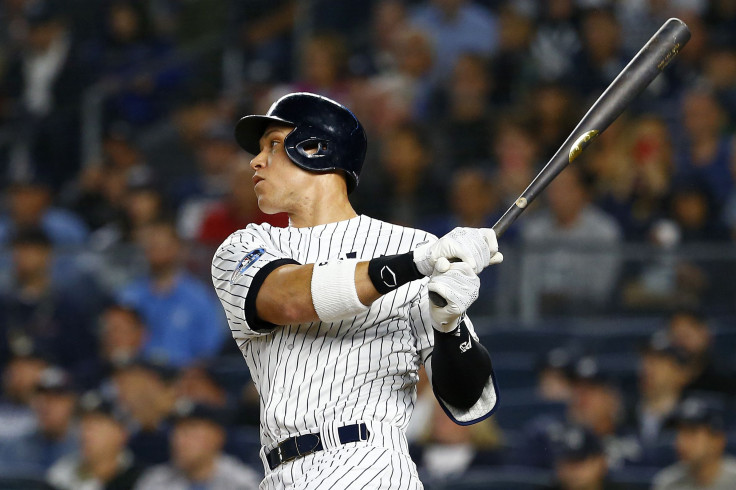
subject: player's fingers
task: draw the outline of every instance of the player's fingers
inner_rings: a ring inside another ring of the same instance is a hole
[[[448,271],[449,270],[451,265],[448,259],[444,257],[441,257],[436,261],[435,266],[435,271],[439,273],[443,273]]]
[[[498,264],[502,262],[504,258],[502,253],[501,252],[497,252],[493,254],[492,255],[489,264],[489,265],[493,265]]]
[[[433,253],[434,260],[436,261],[443,257],[454,262],[462,262],[468,264],[471,268],[476,269],[476,262],[471,252],[467,251],[463,246],[453,244],[445,247],[436,249]]]
[[[498,251],[498,246],[497,237],[495,231],[491,228],[482,228],[480,230],[481,234],[486,242],[492,254]]]
[[[464,262],[454,262],[449,264],[448,270],[458,271],[467,277],[472,278],[476,278],[476,274],[474,269],[468,264]]]

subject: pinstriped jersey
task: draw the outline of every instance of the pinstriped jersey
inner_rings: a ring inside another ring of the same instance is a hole
[[[364,216],[359,216],[348,220],[305,228],[276,228],[266,224],[249,226],[232,234],[217,250],[212,263],[212,277],[215,288],[224,307],[232,334],[248,365],[261,399],[261,440],[265,446],[296,434],[310,432],[329,421],[373,420],[405,429],[414,408],[419,366],[432,351],[433,337],[426,288],[427,279],[411,282],[381,297],[359,316],[335,323],[318,322],[269,328],[255,316],[255,295],[267,273],[285,263],[309,264],[338,259],[370,260],[375,257],[409,252],[432,236],[425,232],[391,224]]]

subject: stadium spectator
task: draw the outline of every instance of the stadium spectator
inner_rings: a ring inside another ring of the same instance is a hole
[[[733,376],[723,364],[722,360],[717,358],[713,351],[713,333],[708,321],[698,310],[679,309],[670,316],[667,326],[669,339],[672,345],[686,352],[689,359],[690,379],[684,389],[685,394],[709,392],[726,396],[736,394],[736,388]]]
[[[535,71],[542,82],[561,81],[575,72],[574,58],[582,48],[582,40],[578,29],[579,17],[579,10],[574,0],[550,0],[541,4],[540,14],[536,24],[536,30],[529,49],[534,63]]]
[[[556,348],[547,352],[537,366],[537,381],[536,392],[538,397],[543,400],[555,402],[570,402],[573,392],[573,360],[570,352],[564,348]]]
[[[625,486],[613,483],[608,478],[608,465],[602,442],[592,431],[580,426],[570,426],[565,428],[554,446],[555,472],[556,484],[549,488],[553,490],[625,490]]]
[[[124,414],[111,402],[102,398],[100,394],[93,392],[87,392],[80,399],[79,405],[80,419],[80,452],[61,457],[48,471],[47,480],[59,490],[132,490],[142,470],[136,463],[130,451],[126,449],[128,431]]]
[[[137,490],[157,490],[164,488],[171,490],[185,490],[193,488],[206,488],[210,490],[228,490],[236,488],[246,490],[258,488],[259,479],[254,470],[246,466],[235,458],[222,452],[226,440],[225,422],[222,415],[217,409],[201,404],[186,403],[180,403],[175,414],[174,425],[171,435],[171,460],[164,464],[148,469],[142,476],[135,488]]]
[[[665,336],[657,332],[641,350],[641,362],[639,374],[639,392],[637,398],[634,417],[638,435],[643,444],[652,446],[660,443],[665,435],[667,420],[672,414],[682,398],[684,389],[691,377],[690,360],[687,353],[678,347],[673,346]]]
[[[196,145],[196,149],[198,170],[197,174],[180,180],[173,191],[178,211],[178,228],[182,238],[187,239],[195,238],[204,217],[214,206],[218,201],[225,197],[230,189],[233,169],[244,160],[243,156],[234,140],[231,127],[218,123],[207,129]]]
[[[36,347],[45,352],[66,369],[73,369],[94,357],[96,340],[93,330],[93,323],[98,310],[98,303],[90,300],[100,293],[95,282],[86,284],[91,289],[83,293],[71,286],[75,284],[71,277],[66,277],[63,284],[51,274],[53,257],[52,245],[47,235],[41,229],[29,229],[18,233],[13,240],[12,252],[13,256],[12,272],[14,280],[13,288],[0,299],[0,329],[4,331],[6,337],[27,336]]]
[[[228,406],[228,393],[222,385],[218,376],[213,370],[211,364],[198,363],[186,367],[181,370],[175,384],[176,395],[177,399],[183,399],[217,408],[224,409]]]
[[[677,431],[676,446],[679,462],[666,468],[655,476],[652,490],[724,490],[731,489],[736,478],[736,461],[733,457],[725,455],[726,439],[723,408],[708,399],[698,398],[687,398],[679,405],[674,417],[674,422]]]
[[[119,303],[135,308],[141,315],[149,330],[149,336],[144,349],[144,355],[177,366],[183,366],[196,360],[215,355],[221,348],[225,335],[224,318],[221,310],[213,299],[214,295],[204,284],[183,270],[181,266],[182,244],[172,222],[158,221],[147,226],[142,230],[141,237],[148,264],[149,275],[126,286],[119,293]]]
[[[245,162],[239,162],[232,169],[228,180],[229,190],[227,196],[216,202],[206,211],[194,236],[198,242],[209,247],[216,247],[226,239],[234,231],[245,228],[249,223],[268,223],[274,226],[283,227],[288,226],[288,216],[282,213],[271,215],[265,214],[258,208],[256,196],[252,186],[253,169]]]
[[[552,182],[547,190],[549,209],[541,210],[522,224],[521,237],[531,254],[525,258],[522,278],[535,288],[540,299],[543,311],[562,312],[574,308],[583,311],[604,307],[611,297],[618,280],[619,259],[615,250],[621,240],[621,230],[612,218],[590,203],[590,182],[588,177],[579,167],[570,166]]]
[[[107,113],[110,120],[122,120],[135,125],[149,124],[168,112],[173,99],[185,81],[185,70],[179,64],[173,63],[171,59],[173,52],[171,43],[156,33],[148,16],[148,8],[144,2],[133,0],[116,0],[109,3],[105,19],[106,37],[101,63],[101,75],[106,82],[116,88],[107,100]]]
[[[138,359],[118,367],[113,376],[114,390],[117,394],[117,400],[120,406],[131,419],[131,432],[128,445],[137,460],[144,466],[163,463],[169,458],[168,438],[170,430],[170,416],[174,408],[175,398],[175,384],[176,371],[160,363]]]
[[[425,434],[418,440],[419,444],[413,448],[412,457],[417,463],[418,471],[433,479],[455,478],[474,468],[480,467],[497,466],[502,464],[503,435],[493,419],[487,419],[479,424],[472,427],[463,427],[453,423],[436,402],[433,404],[432,415],[426,426]]]
[[[434,61],[431,41],[426,33],[418,29],[406,28],[392,36],[392,65],[385,68],[376,75],[366,81],[364,90],[356,90],[354,99],[356,112],[365,123],[367,133],[383,136],[394,128],[412,121],[417,122],[429,118],[434,90],[430,76]]]
[[[87,364],[79,368],[77,380],[81,387],[89,390],[98,388],[104,391],[111,381],[111,377],[117,367],[135,360],[143,356],[143,350],[148,337],[148,332],[147,328],[138,312],[131,308],[117,304],[113,304],[106,307],[99,316],[99,332],[98,355]]]
[[[55,247],[71,247],[84,245],[89,233],[85,224],[78,216],[66,209],[53,206],[53,191],[48,180],[39,174],[28,179],[20,179],[11,183],[6,190],[8,198],[8,212],[0,217],[0,244],[8,244],[17,233],[29,228],[42,228]]]
[[[2,385],[2,393],[0,397],[0,441],[13,439],[30,434],[37,426],[37,420],[31,408],[31,400],[42,374],[50,365],[48,360],[44,353],[38,349],[28,337],[17,337],[12,340],[7,358],[3,358]],[[4,450],[13,449],[6,444],[2,444]],[[0,454],[0,463],[8,459]]]
[[[14,130],[15,151],[11,163],[11,173],[40,173],[48,177],[55,189],[59,189],[75,175],[80,165],[80,112],[83,89],[93,80],[94,64],[83,56],[82,50],[74,36],[62,2],[55,0],[33,0],[24,3],[25,34],[17,51],[10,53],[0,80],[1,91],[7,95],[5,113]]]
[[[31,399],[31,405],[37,420],[38,426],[33,432],[21,437],[2,441],[3,445],[9,444],[13,450],[0,450],[3,454],[3,464],[19,473],[34,475],[43,474],[60,458],[77,451],[79,444],[79,430],[74,416],[77,398],[71,378],[66,372],[57,367],[49,367],[42,372]]]
[[[498,49],[498,22],[496,16],[485,7],[474,2],[466,0],[431,0],[416,7],[410,16],[410,24],[429,33],[433,42],[436,60],[433,78],[438,81],[446,80],[448,75],[453,69],[460,55],[468,52],[489,57]]]
[[[379,167],[364,180],[367,188],[357,197],[360,203],[359,209],[366,214],[373,214],[395,223],[409,225],[417,222],[421,217],[437,213],[442,207],[443,188],[432,163],[432,147],[426,134],[420,126],[415,124],[406,124],[394,129],[381,142]]]
[[[513,203],[528,185],[536,172],[539,156],[539,146],[531,127],[527,123],[525,119],[512,114],[508,116],[504,114],[496,120],[496,126],[491,136],[493,168],[497,171],[496,178],[501,201],[509,204]]]
[[[727,120],[724,110],[712,91],[701,89],[692,89],[683,96],[681,104],[681,118],[683,133],[677,142],[676,153],[677,175],[683,182],[695,180],[703,183],[706,187],[705,195],[710,195],[715,202],[723,203],[734,188],[734,178],[731,168],[734,156],[733,134],[726,130]]]
[[[630,58],[623,50],[622,39],[620,26],[614,14],[612,7],[586,9],[582,14],[580,22],[580,31],[582,35],[582,50],[573,58],[574,72],[570,73],[569,80],[570,85],[577,88],[576,92],[587,100],[597,98],[616,77],[628,62]]]
[[[595,200],[602,210],[616,218],[627,240],[634,241],[643,241],[648,239],[656,222],[666,216],[665,202],[670,189],[670,184],[674,167],[672,149],[669,132],[664,120],[653,114],[645,114],[633,119],[623,118],[618,121],[602,135],[586,161],[596,177]]]
[[[489,70],[488,59],[474,53],[462,53],[458,57],[447,85],[434,99],[437,120],[435,123],[445,143],[439,163],[447,167],[454,168],[458,165],[471,165],[489,161],[491,148],[487,140],[493,129],[491,111],[489,111],[493,81]]]

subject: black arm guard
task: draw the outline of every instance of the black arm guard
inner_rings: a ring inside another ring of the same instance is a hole
[[[464,321],[452,332],[445,333],[434,330],[435,346],[431,357],[432,377],[432,382],[435,395],[442,399],[445,403],[462,410],[466,410],[470,408],[479,400],[488,381],[492,374],[492,365],[489,353],[481,344],[472,338]]]

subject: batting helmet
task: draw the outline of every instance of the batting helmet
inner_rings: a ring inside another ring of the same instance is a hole
[[[266,115],[252,115],[244,117],[236,124],[235,137],[240,146],[253,155],[257,155],[260,151],[259,141],[268,125],[276,123],[295,126],[284,140],[285,150],[291,161],[305,170],[317,172],[342,172],[346,177],[348,193],[352,192],[358,183],[366,151],[367,142],[364,129],[354,114],[344,106],[328,98],[318,95],[303,92],[289,94],[279,99],[271,106]]]

